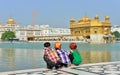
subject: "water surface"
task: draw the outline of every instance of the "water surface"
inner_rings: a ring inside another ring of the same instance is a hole
[[[44,42],[28,42],[30,43],[26,42],[18,42],[12,43],[9,42],[5,43],[0,43],[0,72],[6,71],[21,70],[26,69],[41,68],[45,68],[46,66],[46,64],[43,59],[43,46]],[[82,64],[89,63],[105,62],[114,61],[120,61],[120,43],[101,44],[95,44],[85,43],[77,42],[79,52],[81,53],[83,60]],[[69,47],[69,42],[62,42],[62,48],[69,51],[70,50]],[[53,48],[53,41],[52,43],[51,42]]]

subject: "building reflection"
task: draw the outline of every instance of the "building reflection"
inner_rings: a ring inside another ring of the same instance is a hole
[[[94,63],[103,62],[107,62],[111,61],[110,52],[108,51],[81,51],[81,55],[83,59],[83,63],[82,61],[83,64],[90,63]]]
[[[8,62],[9,68],[10,70],[14,70],[14,67],[15,63],[14,65],[15,60],[14,56],[15,58],[15,50],[14,49],[10,49],[9,51],[8,49],[8,60],[9,64]]]
[[[2,58],[2,62],[4,62],[1,64],[9,68],[9,70],[14,70],[15,66],[14,68],[15,58],[15,50],[11,48],[6,48],[8,49],[3,49],[1,50],[0,48],[2,55],[1,53]]]

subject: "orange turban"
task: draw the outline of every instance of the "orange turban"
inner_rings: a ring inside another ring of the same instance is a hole
[[[54,48],[59,49],[61,49],[61,43],[59,42],[55,42],[54,47]]]

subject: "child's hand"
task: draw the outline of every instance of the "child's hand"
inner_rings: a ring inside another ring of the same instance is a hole
[[[68,53],[69,54],[71,54],[70,50]]]
[[[68,53],[71,54],[71,52]]]

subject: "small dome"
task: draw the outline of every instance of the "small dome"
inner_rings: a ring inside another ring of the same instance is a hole
[[[99,19],[99,15],[97,13],[95,16],[95,19]]]
[[[71,18],[70,21],[75,21],[75,19],[73,18]]]
[[[78,19],[78,22],[82,22],[83,20],[82,19]]]
[[[8,19],[7,24],[15,24],[15,22],[13,18],[9,18],[11,19]]]
[[[14,21],[11,17],[8,21]]]
[[[82,19],[82,21],[86,22],[84,21],[90,21],[90,18],[86,16],[85,15]]]
[[[109,19],[109,16],[105,16],[106,19]]]
[[[70,18],[70,22],[75,22],[75,19],[73,17],[71,20]]]

